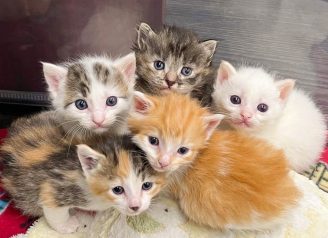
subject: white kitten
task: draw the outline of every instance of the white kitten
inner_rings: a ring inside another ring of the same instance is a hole
[[[86,56],[78,60],[60,65],[56,65],[48,63],[42,63],[44,74],[52,100],[52,103],[56,111],[56,116],[68,134],[71,134],[78,137],[83,137],[97,133],[109,132],[113,133],[122,134],[126,131],[125,120],[130,109],[135,81],[135,75],[136,61],[134,53],[130,53],[124,57],[114,60],[104,56]]]
[[[222,113],[226,114],[226,120],[230,125],[236,129],[267,140],[279,148],[283,149],[290,164],[291,168],[299,172],[308,169],[309,166],[318,160],[325,144],[326,136],[326,126],[324,116],[311,99],[302,91],[294,88],[294,80],[290,79],[275,81],[273,76],[264,71],[262,68],[248,67],[242,67],[237,70],[228,62],[223,61],[218,70],[217,80],[214,93],[212,95],[216,108]]]

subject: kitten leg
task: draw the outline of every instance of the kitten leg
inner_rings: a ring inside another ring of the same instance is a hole
[[[44,215],[49,225],[55,230],[61,233],[72,233],[76,231],[79,226],[79,222],[76,216],[70,216],[69,213],[69,207],[61,207],[53,208],[43,207],[43,209]]]

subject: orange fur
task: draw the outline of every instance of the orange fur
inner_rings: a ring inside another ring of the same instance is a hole
[[[40,193],[39,191],[40,197],[40,203],[43,205],[41,206],[45,206],[49,208],[53,208],[58,207],[58,205],[55,198],[56,192],[53,187],[49,182],[45,182],[41,184],[40,189]]]
[[[300,193],[291,179],[283,152],[274,148],[262,140],[253,138],[231,131],[215,131],[210,139],[206,142],[206,125],[203,118],[210,115],[208,111],[201,107],[187,96],[172,94],[162,97],[146,96],[153,103],[143,115],[133,116],[128,120],[130,129],[134,135],[134,139],[139,145],[143,143],[142,137],[155,134],[167,141],[192,141],[188,147],[192,152],[188,156],[180,158],[173,158],[169,166],[175,165],[174,169],[167,169],[170,173],[168,187],[174,197],[177,198],[183,211],[189,218],[197,223],[206,225],[216,228],[238,227],[261,228],[261,225],[253,224],[257,222],[269,223],[280,219],[296,205]]]
[[[174,181],[169,185],[177,194],[181,207],[189,218],[200,224],[205,224],[215,228],[223,228],[229,224],[237,224],[247,226],[247,223],[254,219],[254,214],[258,214],[263,221],[267,221],[283,215],[283,213],[294,206],[300,194],[292,180],[288,175],[288,170],[287,163],[282,151],[275,149],[263,141],[230,131],[224,131],[220,132],[215,132],[210,140],[207,148],[202,151],[184,177]]]
[[[129,154],[125,151],[120,151],[119,154],[119,158],[120,158],[117,170],[117,174],[122,180],[128,177],[131,172],[132,174],[132,169],[131,158],[129,158]]]

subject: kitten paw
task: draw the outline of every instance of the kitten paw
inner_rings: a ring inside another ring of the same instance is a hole
[[[53,228],[60,233],[64,234],[68,234],[71,233],[76,232],[80,225],[80,224],[76,216],[71,216],[65,223],[61,224],[57,224],[55,228],[54,226]]]

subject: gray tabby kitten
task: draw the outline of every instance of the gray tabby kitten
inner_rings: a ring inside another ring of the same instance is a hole
[[[55,127],[51,125],[51,120],[41,120],[40,124],[36,126],[35,121],[27,119],[12,127],[8,137],[2,146],[0,152],[0,160],[3,165],[2,183],[13,199],[16,206],[28,215],[35,216],[44,215],[50,226],[57,231],[63,233],[70,233],[76,231],[81,224],[75,215],[70,213],[70,209],[75,208],[86,210],[99,211],[114,207],[126,215],[135,215],[139,214],[148,208],[152,199],[160,190],[164,183],[163,175],[153,170],[145,156],[143,151],[134,145],[129,136],[119,136],[111,138],[96,135],[90,144],[71,145],[67,140],[61,138]],[[40,120],[48,114],[41,114]]]
[[[74,61],[58,65],[47,63],[42,63],[45,77],[56,114],[55,115],[58,122],[71,137],[84,139],[95,134],[101,134],[107,132],[114,134],[124,134],[126,130],[125,118],[129,112],[133,95],[133,90],[135,82],[135,72],[136,64],[134,52],[115,60],[113,60],[105,56],[86,56]]]
[[[213,40],[200,41],[193,32],[173,26],[164,26],[162,30],[156,33],[145,23],[141,23],[139,27],[137,39],[133,47],[136,55],[137,66],[136,75],[137,73],[136,90],[146,93],[156,95],[164,93],[169,91],[173,91],[184,94],[190,94],[192,98],[197,98],[203,106],[207,106],[211,104],[211,94],[213,90],[213,84],[215,76],[211,64],[214,53],[216,48],[217,42]]]

